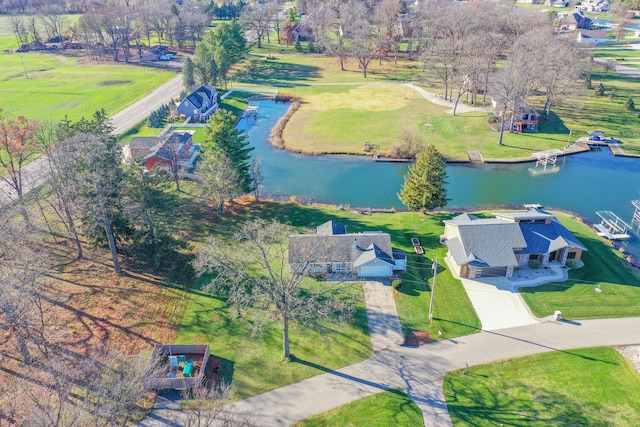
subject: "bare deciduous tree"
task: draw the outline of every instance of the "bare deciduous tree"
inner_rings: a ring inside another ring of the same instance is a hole
[[[304,274],[310,271],[314,261],[326,248],[319,246],[299,247],[296,254],[296,268],[292,272],[288,267],[289,261],[288,238],[292,231],[289,227],[279,223],[269,223],[259,220],[244,224],[235,235],[236,242],[230,244],[220,239],[212,238],[201,248],[194,263],[194,267],[199,274],[217,274],[208,287],[211,291],[230,295],[228,303],[242,314],[249,314],[254,321],[253,325],[257,332],[269,321],[280,321],[282,328],[283,360],[290,358],[289,326],[292,321],[302,321],[316,322],[320,319],[340,320],[352,314],[353,307],[349,300],[340,300],[336,295],[338,286],[311,288],[304,286]]]
[[[246,6],[241,11],[240,22],[245,32],[254,37],[257,41],[257,47],[262,49],[262,41],[269,31],[272,19],[273,12],[269,5],[269,4],[257,2]]]

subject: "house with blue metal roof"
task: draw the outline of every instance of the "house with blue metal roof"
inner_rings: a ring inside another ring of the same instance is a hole
[[[444,221],[445,229],[442,241],[448,248],[447,261],[456,276],[472,279],[480,277],[511,277],[515,268],[532,266],[545,267],[552,265],[563,266],[568,263],[580,265],[582,252],[586,249],[578,239],[551,214],[538,207],[531,207],[525,211],[495,212],[493,218],[480,218],[466,213]]]

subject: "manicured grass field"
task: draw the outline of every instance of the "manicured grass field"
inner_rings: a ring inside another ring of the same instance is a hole
[[[626,426],[637,425],[640,415],[640,378],[631,363],[609,346],[541,354],[485,365],[471,367],[466,375],[462,369],[445,375],[444,388],[445,398],[454,426],[540,426]]]
[[[10,54],[1,53],[5,49],[12,45],[10,38],[0,39],[0,90],[2,100],[2,109],[16,115],[24,115],[32,119],[58,121],[66,116],[73,121],[103,108],[111,115],[137,100],[173,76],[172,72],[130,65],[105,63],[105,64],[86,63],[76,58],[34,52]]]
[[[382,66],[375,60],[370,65],[366,79],[355,60],[346,61],[344,72],[340,68],[338,58],[333,57],[310,55],[284,55],[278,56],[276,53],[276,60],[267,60],[262,57],[249,56],[237,67],[233,78],[235,82],[242,84],[272,85],[281,88],[289,85],[294,86],[316,83],[343,83],[389,81],[410,81],[421,74],[419,62],[415,61],[410,62],[404,61],[396,65],[388,61],[383,61]]]
[[[490,130],[485,112],[474,112],[453,116],[447,112],[450,108],[433,104],[409,88],[397,85],[372,84],[347,86],[316,86],[286,89],[301,97],[302,105],[287,124],[283,135],[286,145],[291,149],[304,152],[363,153],[363,142],[369,141],[379,145],[379,151],[386,151],[399,140],[399,135],[405,131],[422,137],[426,143],[434,144],[449,159],[467,159],[467,149],[478,149],[488,158],[528,156],[532,152],[566,146],[568,131],[558,131],[555,125],[541,127],[541,132],[524,134],[505,134],[503,147],[498,145],[498,133]]]
[[[190,294],[180,328],[176,343],[208,343],[211,347],[211,354],[223,361],[222,371],[226,381],[230,383],[235,391],[234,398],[240,399],[265,392],[334,369],[364,360],[371,354],[371,349],[361,287],[355,284],[349,290],[358,293],[360,302],[354,317],[347,325],[324,324],[320,330],[294,325],[290,331],[292,353],[295,357],[288,363],[282,363],[282,336],[278,325],[268,329],[259,337],[252,337],[250,322],[239,319],[233,319],[227,306],[223,299],[209,295],[196,292]]]
[[[640,154],[640,118],[638,117],[640,106],[634,111],[626,111],[624,106],[627,99],[632,98],[636,103],[640,102],[640,87],[634,79],[622,76],[613,71],[605,72],[601,67],[597,67],[592,75],[592,85],[593,89],[588,91],[588,96],[580,99],[574,99],[553,110],[564,120],[564,125],[573,130],[573,137],[586,136],[588,131],[597,129],[605,131],[608,136],[616,137],[622,141],[621,147],[628,152],[634,154]],[[595,90],[601,82],[605,85],[605,96],[594,96]],[[609,95],[613,90],[617,97],[613,100],[609,100]]]
[[[389,390],[353,402],[343,406],[312,417],[294,424],[295,427],[351,427],[362,426],[373,427],[406,426],[416,427],[424,425],[421,411],[417,406],[404,392],[397,390]]]
[[[569,271],[569,280],[561,283],[551,283],[536,287],[520,289],[522,296],[534,314],[540,317],[551,315],[556,310],[560,310],[565,318],[573,319],[640,316],[640,279],[629,270],[628,263],[603,239],[596,236],[593,230],[585,224],[570,220],[567,216],[557,215],[561,222],[589,249],[581,255],[585,266],[579,269]],[[602,292],[595,291],[597,286]]]

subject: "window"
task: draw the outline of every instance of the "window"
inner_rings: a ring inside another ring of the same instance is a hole
[[[533,261],[541,259],[541,258],[540,254],[530,254],[529,256],[529,260],[533,260]]]
[[[567,258],[568,260],[573,259],[575,259],[577,254],[575,253],[577,252],[569,252],[567,256]]]

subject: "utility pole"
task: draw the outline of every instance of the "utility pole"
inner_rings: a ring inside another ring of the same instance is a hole
[[[436,282],[437,268],[438,265],[437,260],[437,256],[436,258],[432,264],[433,275],[433,279],[431,287],[431,296],[430,300],[429,317],[429,326],[431,329],[432,325],[434,299]]]

